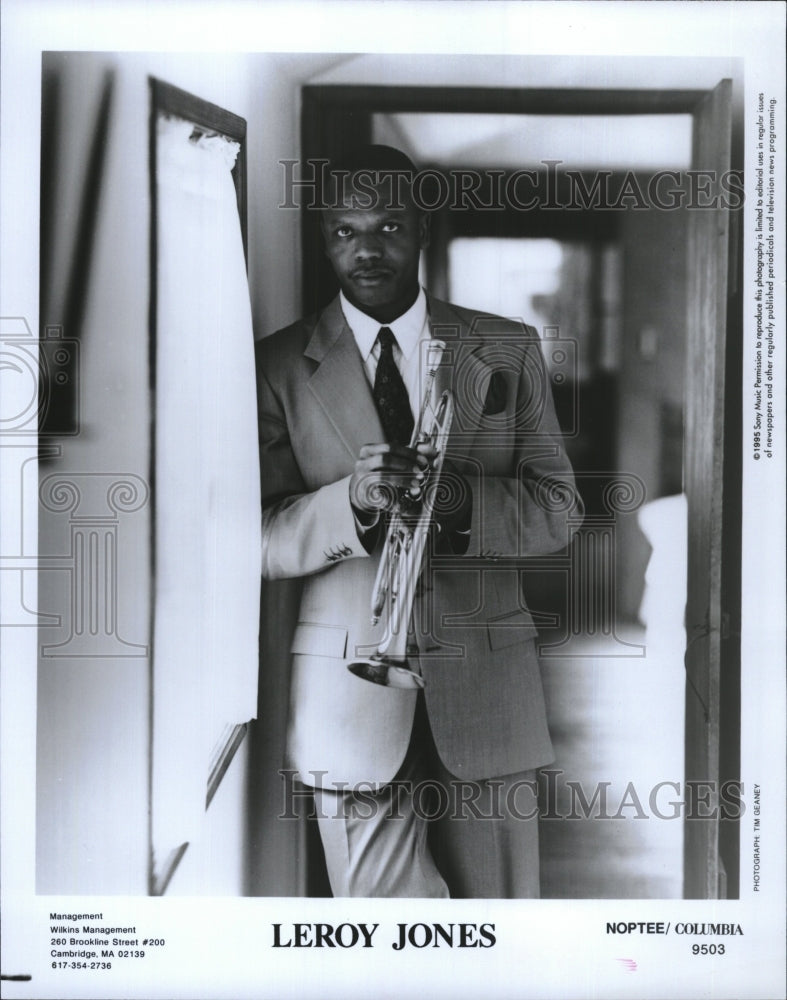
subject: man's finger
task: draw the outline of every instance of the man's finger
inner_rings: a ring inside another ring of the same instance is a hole
[[[425,443],[417,446],[417,459],[420,467],[424,469],[428,468],[434,461],[438,454],[438,450],[433,446]]]
[[[408,458],[414,462],[416,458],[416,450],[406,446],[384,442],[378,443],[369,443],[362,445],[359,454],[359,459],[368,458],[381,455],[391,455]]]

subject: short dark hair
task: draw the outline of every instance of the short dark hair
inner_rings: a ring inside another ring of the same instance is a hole
[[[410,192],[417,170],[410,158],[398,148],[380,144],[365,144],[347,150],[328,163],[322,194],[322,207],[338,207],[347,196],[348,188],[357,196],[358,192],[348,180],[360,174],[365,175],[365,194],[368,198],[369,186],[385,188],[384,199],[389,202],[390,207],[402,207],[402,198],[410,201]]]
[[[408,156],[397,148],[380,144],[365,144],[348,150],[330,162],[329,168],[330,172],[346,171],[352,173],[362,170],[381,172],[393,172],[409,174],[411,179],[417,172],[416,167]]]

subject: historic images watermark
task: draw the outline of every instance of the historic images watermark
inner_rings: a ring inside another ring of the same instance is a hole
[[[405,819],[401,803],[405,798],[411,801],[413,813],[425,820],[500,820],[510,817],[520,821],[540,820],[595,821],[630,820],[739,820],[745,813],[744,784],[736,779],[720,783],[708,780],[662,780],[644,788],[629,780],[622,788],[611,780],[588,783],[565,778],[565,772],[558,768],[545,768],[534,778],[522,778],[513,782],[491,778],[485,783],[492,791],[491,797],[483,799],[478,782],[456,778],[445,782],[429,778],[421,780],[396,779],[385,786],[385,796],[377,796],[378,785],[370,781],[350,782],[333,781],[323,784],[327,771],[311,771],[307,773],[316,786],[335,794],[336,813],[324,811],[325,797],[318,806],[313,798],[313,790],[296,780],[297,770],[281,769],[283,800],[279,819],[298,819],[302,811],[301,802],[309,808],[310,816],[322,819],[345,818],[370,819],[384,812],[386,820]],[[755,810],[759,812],[759,786],[755,786]]]
[[[3,526],[0,559],[4,588],[2,628],[29,627],[41,629],[40,655],[45,658],[106,658],[147,656],[148,646],[119,635],[118,582],[123,569],[119,564],[120,537],[125,519],[147,506],[150,494],[148,484],[138,475],[113,471],[55,473],[35,482],[37,463],[61,458],[66,447],[81,433],[80,367],[80,342],[66,336],[61,326],[46,326],[43,337],[36,337],[24,317],[0,317],[0,373],[2,380],[0,419],[0,443],[7,466],[9,504]],[[63,518],[62,532],[69,540],[66,552],[40,550],[25,515],[37,490],[41,516]],[[34,575],[55,574],[62,584],[57,608],[30,608],[26,584]]]
[[[532,483],[528,460],[523,458],[512,480],[520,506],[532,502],[547,514],[565,513],[566,536],[557,540],[556,550],[536,557],[529,552],[524,523],[515,547],[505,553],[489,547],[482,537],[478,554],[460,560],[439,552],[439,536],[433,532],[425,574],[462,572],[466,593],[476,595],[466,610],[440,615],[435,608],[433,587],[423,586],[418,627],[423,639],[419,656],[461,659],[467,654],[457,630],[472,628],[493,629],[498,637],[523,630],[522,616],[516,613],[489,623],[480,612],[487,585],[517,592],[521,574],[549,573],[566,595],[564,613],[531,611],[541,630],[537,646],[540,657],[646,657],[646,647],[621,638],[616,604],[618,535],[621,518],[635,514],[648,500],[646,484],[635,474],[612,469],[575,472],[573,481],[546,476]],[[504,320],[479,314],[468,336],[458,340],[454,329],[436,327],[433,333],[445,343],[440,362],[455,388],[451,439],[455,447],[472,440],[501,453],[515,446],[518,435],[525,435],[530,446],[552,450],[556,445],[543,430],[543,419],[550,393],[559,388],[567,390],[561,429],[562,440],[578,436],[580,423],[578,391],[578,342],[551,325],[538,332],[521,318]],[[481,467],[464,458],[454,467],[443,468],[437,485],[426,484],[425,492],[433,491],[434,510],[445,517],[460,507],[466,496],[465,476],[482,477]],[[380,513],[401,507],[413,485],[409,473],[383,487],[373,475],[356,483],[358,506],[375,507]],[[504,398],[503,383],[522,377],[530,390],[513,412],[496,408],[495,397]],[[591,516],[583,511],[581,496],[587,491],[600,492],[601,503]],[[422,383],[429,367],[427,343],[420,359]],[[357,658],[374,654],[374,647],[355,648]],[[592,633],[597,641],[591,654],[583,637]],[[485,495],[479,490],[476,502],[483,504]],[[420,504],[415,504],[413,516],[417,517]],[[485,364],[477,359],[482,348]]]
[[[379,207],[381,199],[388,210],[401,211],[409,200],[420,211],[431,212],[441,210],[461,211],[614,210],[739,209],[744,203],[743,172],[693,169],[663,169],[647,174],[632,170],[617,174],[611,170],[561,169],[563,160],[542,160],[538,169],[449,169],[425,168],[412,173],[396,170],[332,170],[328,159],[317,158],[304,160],[280,159],[282,171],[281,209],[327,209],[345,207],[350,203],[359,210]]]

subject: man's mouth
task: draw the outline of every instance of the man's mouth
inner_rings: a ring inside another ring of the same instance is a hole
[[[384,281],[388,279],[392,276],[392,271],[386,268],[372,268],[370,269],[357,270],[351,273],[353,280],[363,283],[376,283]]]

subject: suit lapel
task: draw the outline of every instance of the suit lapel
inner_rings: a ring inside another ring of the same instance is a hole
[[[450,389],[454,395],[455,415],[448,441],[449,449],[461,440],[460,453],[471,448],[482,415],[489,383],[493,370],[484,359],[478,345],[471,344],[470,339],[471,329],[464,320],[449,304],[429,296],[429,319],[432,336],[442,340],[446,343],[446,349],[435,379],[436,399],[444,389]]]
[[[353,458],[357,458],[360,448],[363,444],[383,439],[383,432],[355,338],[346,322],[337,297],[322,313],[304,354],[317,362],[318,366],[308,383],[310,389],[322,408],[328,420]]]
[[[355,339],[344,317],[338,297],[322,312],[304,353],[319,365],[307,384],[350,455],[356,459],[362,444],[384,440],[384,434]],[[435,400],[446,388],[454,392],[455,414],[448,446],[461,443],[457,450],[461,453],[471,446],[481,418],[492,371],[478,348],[468,342],[471,331],[464,319],[449,304],[427,295],[431,334],[447,344],[435,377]]]
[[[447,345],[435,378],[435,396],[438,397],[445,390],[449,389],[456,394],[456,383],[455,372],[459,346],[462,342],[467,332],[466,326],[448,304],[427,295],[429,324],[432,337],[443,341]]]

